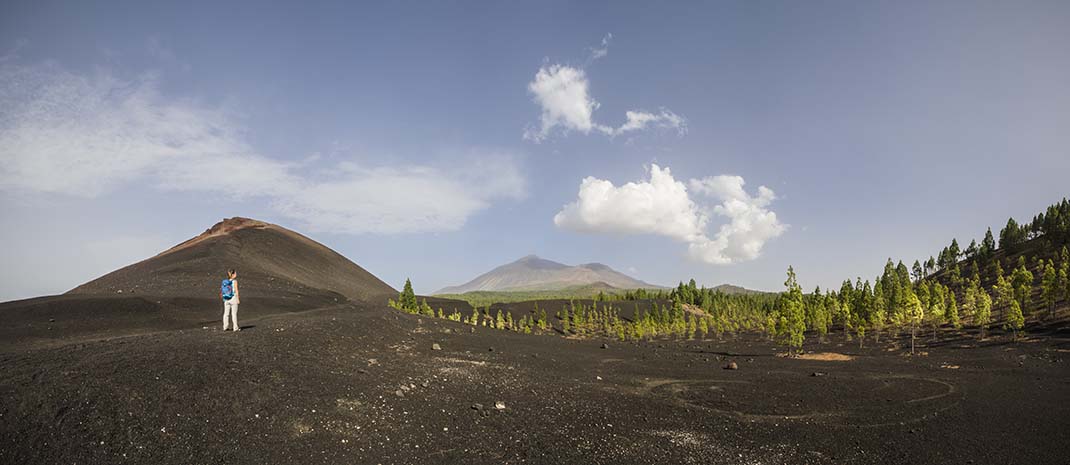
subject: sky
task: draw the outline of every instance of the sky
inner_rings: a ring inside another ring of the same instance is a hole
[[[235,2],[65,2],[8,0],[0,4],[0,263],[0,301],[56,294],[193,237],[225,217],[248,216],[296,230],[334,249],[399,289],[408,277],[421,294],[466,281],[492,268],[530,254],[569,264],[600,262],[648,282],[669,285],[692,278],[706,286],[729,283],[762,290],[780,290],[789,264],[806,288],[837,286],[843,279],[876,276],[887,258],[908,262],[934,255],[954,237],[963,245],[1014,217],[1024,221],[1070,193],[1070,2],[951,1],[679,2],[297,2],[268,6]]]

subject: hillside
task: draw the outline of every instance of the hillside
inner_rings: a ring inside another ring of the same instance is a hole
[[[631,277],[617,271],[604,264],[594,263],[571,266],[548,260],[533,255],[529,255],[511,263],[500,266],[462,285],[443,288],[434,294],[461,294],[474,291],[536,291],[559,290],[581,286],[596,285],[617,289],[662,288]]]
[[[144,294],[169,297],[216,298],[218,293],[218,284],[228,267],[238,270],[243,291],[260,297],[306,295],[329,293],[340,295],[349,300],[368,301],[385,301],[395,290],[358,265],[323,245],[297,233],[276,225],[250,219],[237,217],[223,220],[199,235],[146,260],[127,266],[72,289],[68,294],[86,295]]]

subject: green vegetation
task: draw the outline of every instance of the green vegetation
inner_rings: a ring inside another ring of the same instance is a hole
[[[1011,218],[1000,232],[998,246],[989,227],[979,245],[975,239],[962,251],[956,238],[935,257],[915,261],[909,270],[902,261],[886,260],[883,272],[872,280],[844,280],[839,289],[802,293],[794,268],[789,267],[783,293],[729,293],[697,286],[693,279],[672,289],[623,291],[596,287],[576,288],[560,291],[476,292],[450,297],[470,301],[475,308],[470,318],[431,311],[425,300],[419,304],[408,281],[392,307],[413,313],[525,333],[559,332],[567,336],[616,338],[622,340],[651,340],[656,338],[703,339],[746,331],[759,331],[795,351],[800,350],[808,331],[822,341],[835,327],[843,331],[845,342],[855,336],[861,348],[868,332],[878,344],[882,333],[909,330],[913,354],[919,328],[930,327],[935,341],[941,327],[948,326],[956,331],[969,324],[977,327],[983,340],[990,325],[1001,325],[1016,341],[1030,318],[1054,318],[1056,307],[1070,303],[1070,203],[1065,198],[1023,226]],[[570,300],[550,319],[539,305],[515,322],[511,313],[500,311],[492,318],[489,303],[553,299]],[[632,300],[630,316],[621,314]],[[1012,270],[1009,276],[1004,275],[1005,266]]]
[[[645,289],[625,290],[596,285],[586,285],[557,290],[535,291],[474,291],[461,294],[440,294],[435,297],[467,301],[471,306],[481,307],[497,303],[509,303],[538,300],[581,300],[588,299],[607,302],[626,300],[668,299],[670,291],[662,289]]]

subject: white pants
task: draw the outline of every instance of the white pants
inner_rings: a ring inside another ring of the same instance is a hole
[[[233,320],[233,329],[239,329],[237,315],[239,302],[235,299],[228,300],[224,300],[223,327],[225,331],[228,327],[228,320]]]

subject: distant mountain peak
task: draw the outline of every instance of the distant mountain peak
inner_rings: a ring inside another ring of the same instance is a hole
[[[641,281],[614,270],[609,266],[599,263],[589,263],[576,266],[567,265],[530,254],[510,263],[495,268],[462,285],[446,287],[440,290],[435,294],[458,294],[475,291],[490,291],[555,290],[578,286],[597,284],[606,288],[629,289],[662,287]]]
[[[609,266],[604,264],[595,262],[596,263],[588,263],[579,265],[579,267],[585,268],[598,271],[601,270],[613,270]]]

